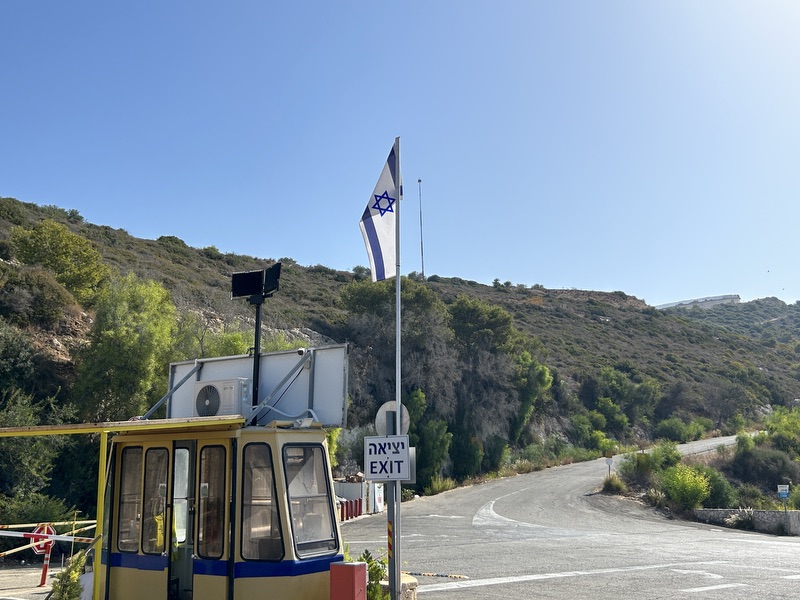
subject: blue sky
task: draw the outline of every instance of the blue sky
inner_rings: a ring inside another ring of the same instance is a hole
[[[401,273],[420,271],[420,185],[424,228],[425,274],[492,282],[624,292],[654,304],[736,292],[745,300],[775,296],[791,304],[800,299],[797,229],[800,224],[800,4],[794,0],[574,0],[303,1],[291,2],[182,0],[129,2],[3,0],[0,4],[0,195],[79,211],[89,222],[123,229],[142,239],[174,234],[192,246],[348,270],[369,263],[357,224],[395,137],[400,136],[405,193],[402,216]]]

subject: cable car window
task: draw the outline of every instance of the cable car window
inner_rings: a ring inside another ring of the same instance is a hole
[[[149,448],[145,455],[144,490],[144,496],[142,522],[143,524],[142,549],[144,553],[159,554],[165,550],[165,537],[167,533],[165,527],[169,454],[166,448]]]
[[[174,452],[174,469],[173,516],[175,540],[176,543],[184,543],[186,540],[188,525],[189,469],[189,450],[186,448],[176,448]]]
[[[269,445],[262,443],[253,443],[245,446],[243,453],[243,473],[241,553],[243,558],[254,560],[281,560],[284,555],[283,541],[277,500],[277,496],[271,452]]]
[[[226,473],[225,448],[221,446],[204,446],[200,454],[200,477],[198,495],[198,554],[203,558],[221,558],[223,553],[225,504],[225,477]]]
[[[120,487],[119,514],[117,537],[117,545],[119,550],[123,552],[138,552],[139,547],[141,508],[142,464],[142,447],[128,447],[123,450],[121,460]]]
[[[284,466],[286,476],[293,533],[298,556],[302,557],[334,552],[338,547],[332,499],[328,483],[328,470],[324,448],[320,445],[285,445],[284,450]]]

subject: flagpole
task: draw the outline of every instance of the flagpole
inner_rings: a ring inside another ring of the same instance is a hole
[[[395,435],[402,435],[401,425],[402,421],[401,372],[401,287],[400,232],[400,206],[402,202],[402,182],[400,166],[400,137],[395,137],[395,172],[397,179],[398,199],[396,203],[397,209],[395,217],[396,292],[396,379],[395,394],[396,398],[395,427]],[[397,480],[394,484],[395,490],[395,509],[394,514],[395,520],[392,530],[393,534],[394,592],[393,600],[400,600],[402,591],[401,576],[400,546],[401,516],[401,483]]]
[[[422,181],[420,177],[418,180],[419,204],[419,211],[420,233],[420,243],[421,265],[421,272],[422,280],[425,281],[424,258],[424,248],[423,225],[422,195]]]

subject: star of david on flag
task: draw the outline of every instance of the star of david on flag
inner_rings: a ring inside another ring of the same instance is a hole
[[[395,276],[396,266],[396,229],[397,203],[402,195],[402,186],[396,163],[397,140],[391,150],[377,183],[359,223],[366,247],[370,263],[372,281],[376,282]]]

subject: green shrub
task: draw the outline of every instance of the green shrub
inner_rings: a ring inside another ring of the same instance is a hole
[[[654,436],[659,439],[663,439],[678,442],[683,442],[687,441],[687,425],[678,417],[671,417],[671,418],[660,421],[656,426],[654,430]]]
[[[737,452],[730,465],[731,473],[742,482],[761,486],[768,489],[773,489],[777,484],[781,484],[791,481],[800,481],[800,465],[796,462],[792,461],[788,455],[782,451],[765,448],[755,448],[745,451]]]
[[[800,485],[795,485],[791,487],[789,499],[787,501],[788,507],[796,510],[800,508]]]
[[[86,558],[84,551],[82,549],[72,557],[65,568],[55,576],[52,586],[52,594],[47,597],[53,600],[81,600],[83,590],[83,586],[79,580],[79,578],[82,573]]]
[[[498,436],[494,436],[485,443],[485,452],[483,457],[482,466],[484,472],[496,471],[502,466],[510,461],[510,450],[506,440]]]
[[[374,558],[369,551],[366,550],[356,559],[360,562],[365,562],[367,565],[368,581],[367,590],[367,600],[390,600],[390,594],[384,591],[381,585],[381,581],[387,578],[388,564],[385,558]]]
[[[555,457],[552,452],[548,451],[542,444],[533,443],[524,448],[521,453],[521,458],[537,466],[538,469],[544,468],[553,465],[555,461]]]
[[[4,389],[0,396],[0,400],[10,396],[15,388],[29,388],[33,382],[35,370],[34,361],[36,354],[32,339],[17,327],[8,324],[0,318],[0,380]],[[4,409],[5,405],[0,405]]]
[[[623,457],[620,463],[618,472],[623,480],[632,485],[649,485],[654,471],[653,467],[652,454],[641,452],[636,453],[628,454]]]
[[[741,508],[748,508],[762,510],[771,510],[775,508],[774,502],[769,498],[756,486],[749,484],[743,484],[737,488],[737,505]]]
[[[707,508],[731,508],[735,507],[737,498],[736,491],[724,475],[712,467],[702,466],[696,466],[694,469],[703,474],[709,480],[709,495],[701,504]]]
[[[666,494],[662,490],[655,487],[652,487],[647,490],[644,497],[645,501],[653,506],[658,508],[662,508],[666,506],[667,498]]]
[[[457,488],[457,483],[453,480],[449,478],[436,475],[437,476],[432,477],[430,485],[425,488],[423,493],[427,496],[431,496]]]
[[[755,448],[755,444],[753,438],[749,434],[744,432],[740,432],[736,437],[736,454],[749,451]]]
[[[769,441],[770,438],[766,431],[760,431],[755,434],[752,437],[754,444],[758,447],[766,445]]]
[[[727,526],[739,529],[750,530],[755,530],[755,520],[754,513],[752,508],[740,508],[737,512],[724,519]]]
[[[616,473],[613,473],[604,479],[602,490],[603,492],[613,494],[625,494],[627,491],[627,486],[620,476]]]
[[[31,228],[13,227],[11,231],[11,243],[15,251],[15,256],[23,263],[29,265],[40,265],[52,271],[56,280],[66,288],[82,304],[91,304],[102,286],[109,278],[111,271],[109,267],[103,263],[101,254],[90,241],[82,236],[71,232],[67,226],[51,220],[45,220],[38,223]]]
[[[453,432],[453,439],[449,450],[451,458],[453,462],[453,475],[459,480],[463,480],[473,476],[479,473],[483,458],[483,449],[480,442],[475,436],[471,436],[465,431]]]
[[[720,429],[720,433],[723,435],[732,435],[742,431],[745,427],[746,423],[743,417],[740,413],[737,413],[727,419]]]
[[[590,441],[589,448],[597,450],[602,453],[613,452],[617,445],[615,441],[607,438],[606,434],[601,431],[593,431],[590,436]]]
[[[522,474],[529,473],[542,469],[534,463],[524,458],[520,458],[511,463],[510,467],[515,473]]]
[[[696,470],[681,463],[665,470],[661,475],[662,489],[678,510],[692,510],[701,504],[710,494],[710,486],[708,478]]]
[[[707,427],[704,419],[698,419],[690,421],[686,428],[686,441],[692,441],[701,439],[706,432],[710,430],[710,427]]]
[[[65,310],[68,306],[76,305],[74,298],[55,278],[51,272],[39,266],[24,266],[18,267],[0,263],[0,314],[10,322],[22,327],[32,324],[50,328],[63,318]]]
[[[660,471],[678,464],[681,460],[682,456],[674,442],[664,441],[654,446],[650,451],[652,467],[654,471]]]

